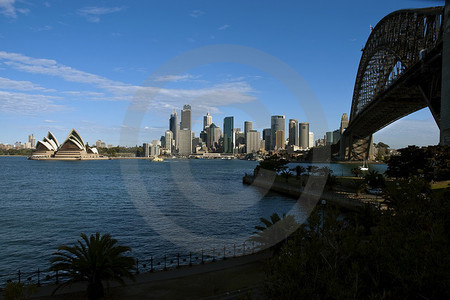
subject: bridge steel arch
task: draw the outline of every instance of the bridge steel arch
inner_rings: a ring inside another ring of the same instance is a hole
[[[442,53],[443,7],[433,7],[421,9],[399,10],[384,17],[373,29],[363,50],[356,78],[352,102],[349,125],[341,138],[341,159],[360,160],[364,158],[372,159],[372,134],[391,123],[409,114],[428,106],[436,122],[440,125],[440,107],[442,72]]]

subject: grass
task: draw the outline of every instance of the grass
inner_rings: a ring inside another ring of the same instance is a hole
[[[439,189],[443,189],[450,188],[450,180],[445,180],[447,181],[442,181],[436,182],[431,185],[431,188],[434,190]]]

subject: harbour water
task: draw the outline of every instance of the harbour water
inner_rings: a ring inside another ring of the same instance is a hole
[[[13,279],[17,271],[28,272],[48,269],[51,255],[62,244],[73,244],[79,237],[80,233],[109,233],[121,243],[132,247],[132,254],[142,262],[148,261],[150,257],[161,257],[178,253],[198,253],[202,250],[227,248],[232,249],[233,245],[241,245],[253,234],[255,225],[259,225],[261,217],[269,218],[273,212],[293,214],[302,222],[307,216],[301,202],[272,193],[266,193],[254,187],[242,185],[243,173],[251,173],[257,162],[234,160],[171,160],[163,162],[152,162],[145,160],[68,161],[30,161],[23,157],[0,157],[0,286],[9,278]],[[348,175],[353,165],[329,165],[336,175]],[[383,166],[378,168],[383,171]]]

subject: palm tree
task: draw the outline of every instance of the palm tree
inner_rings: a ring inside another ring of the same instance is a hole
[[[88,281],[87,293],[88,299],[98,299],[104,296],[104,289],[102,281],[117,281],[123,284],[126,277],[134,279],[134,275],[130,272],[134,269],[135,263],[135,259],[129,256],[124,255],[125,252],[131,251],[130,247],[116,245],[117,241],[108,234],[102,236],[98,233],[89,237],[83,233],[79,236],[83,239],[78,241],[73,247],[64,245],[58,247],[58,251],[52,254],[55,256],[51,258],[52,266],[49,270],[58,271],[61,277],[67,277],[69,280],[60,285],[54,292],[59,288],[63,286],[69,285],[75,282],[84,281]]]
[[[292,215],[283,214],[281,219],[277,213],[275,213],[270,216],[270,220],[264,218],[260,218],[260,221],[266,226],[255,226],[256,231],[255,233],[256,235],[249,238],[248,241],[256,242],[259,244],[261,249],[273,246],[280,245],[280,242],[284,240],[292,233],[298,228],[299,224],[297,223]]]

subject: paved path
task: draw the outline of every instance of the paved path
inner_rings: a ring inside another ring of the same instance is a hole
[[[113,299],[127,298],[128,299],[153,299],[148,293],[152,292],[151,285],[160,284],[173,280],[187,278],[198,275],[207,274],[212,274],[222,271],[239,272],[247,265],[258,263],[272,256],[271,251],[265,251],[260,253],[233,258],[227,258],[227,259],[201,265],[187,266],[172,270],[164,271],[160,271],[152,273],[143,273],[137,276],[135,281],[127,281],[127,285],[123,287],[117,283],[110,283]],[[83,298],[84,291],[86,290],[86,284],[78,283],[69,287],[65,287],[58,290],[53,297],[51,295],[56,286],[54,284],[41,287],[32,297],[34,299],[78,299]],[[238,295],[242,292],[231,291],[222,295],[226,298],[232,295]],[[246,287],[251,291],[255,287]],[[205,289],[209,287],[205,286]]]

